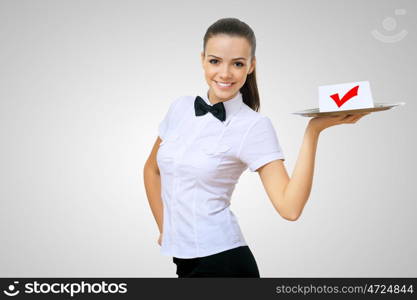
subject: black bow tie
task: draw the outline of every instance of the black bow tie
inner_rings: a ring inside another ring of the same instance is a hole
[[[221,121],[225,121],[226,117],[226,114],[223,102],[219,102],[215,104],[212,106],[206,103],[204,99],[203,99],[199,96],[197,96],[194,102],[195,114],[197,116],[205,115],[208,112],[210,112],[217,118]]]

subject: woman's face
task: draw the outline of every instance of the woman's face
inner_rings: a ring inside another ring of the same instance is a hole
[[[234,97],[244,84],[248,75],[254,70],[256,61],[254,57],[251,63],[251,49],[250,45],[246,39],[241,37],[233,37],[224,34],[220,34],[210,38],[206,44],[206,52],[201,53],[202,64],[205,74],[205,78],[209,86],[209,99],[212,104],[228,100]]]

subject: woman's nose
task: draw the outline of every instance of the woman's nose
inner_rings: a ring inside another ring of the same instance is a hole
[[[231,75],[230,68],[227,66],[223,67],[220,71],[220,77],[226,79],[231,77]]]

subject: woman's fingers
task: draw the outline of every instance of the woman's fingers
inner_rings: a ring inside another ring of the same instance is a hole
[[[364,116],[368,114],[369,114],[369,112],[367,113],[355,114],[353,115],[349,115],[343,120],[347,123],[355,123]]]
[[[350,115],[337,115],[335,116],[328,116],[327,118],[333,122],[337,123],[341,123]],[[325,116],[324,118],[326,118]]]
[[[331,118],[337,123],[341,124],[344,123],[348,122],[352,119],[353,115],[348,114],[344,114],[342,115],[332,116]]]
[[[370,113],[371,112],[366,112],[368,113],[352,114],[345,114],[333,116],[315,117],[314,118],[310,120],[310,124],[320,132],[325,129],[332,126],[342,124],[351,124],[355,123],[361,118],[366,115]]]

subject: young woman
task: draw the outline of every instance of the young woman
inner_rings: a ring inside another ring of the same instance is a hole
[[[356,122],[366,114],[347,115],[334,117],[317,117],[310,120],[304,134],[304,138],[294,171],[290,179],[283,163],[285,159],[275,131],[269,118],[259,113],[260,102],[256,80],[255,36],[251,28],[245,23],[235,18],[227,18],[219,20],[210,26],[205,35],[201,58],[208,89],[195,96],[183,96],[173,100],[165,117],[159,125],[159,134],[144,168],[144,182],[149,203],[160,232],[158,242],[164,255],[172,256],[177,268],[177,277],[260,277],[256,261],[243,236],[235,216],[229,208],[232,193],[240,176],[247,168],[258,173],[268,196],[277,212],[285,219],[293,221],[298,219],[309,196],[312,182],[316,149],[320,132],[333,125]]]

